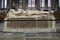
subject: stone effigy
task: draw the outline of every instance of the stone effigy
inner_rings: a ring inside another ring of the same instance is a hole
[[[11,9],[7,15],[8,16],[4,19],[7,20],[12,20],[10,21],[6,21],[4,22],[4,26],[5,26],[3,31],[8,31],[12,32],[10,31],[15,32],[56,32],[55,23],[55,21],[46,21],[47,20],[55,20],[55,18],[53,14],[53,11],[47,12],[49,11],[42,11],[34,10],[36,11],[31,10],[27,10],[27,11],[20,9],[17,11],[16,11],[12,9]],[[45,21],[44,21],[44,20],[45,20]]]

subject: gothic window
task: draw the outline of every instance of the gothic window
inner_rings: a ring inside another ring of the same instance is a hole
[[[60,6],[60,0],[59,1],[59,8]]]
[[[7,8],[7,0],[2,0],[2,4],[1,2],[2,6],[1,4],[2,8]]]
[[[51,8],[51,0],[40,0],[40,4],[41,10],[50,10]]]
[[[48,10],[51,10],[51,0],[48,0]]]
[[[28,9],[33,10],[35,10],[35,0],[28,0]]]
[[[41,7],[45,7],[45,0],[42,0],[42,2]]]
[[[45,0],[40,0],[40,4],[41,10],[44,10],[45,4]]]
[[[48,0],[48,7],[51,7],[51,0]]]

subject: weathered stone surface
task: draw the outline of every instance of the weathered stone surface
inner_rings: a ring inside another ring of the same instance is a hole
[[[23,21],[8,21],[7,23],[7,27],[10,28],[36,28],[34,27],[43,28],[47,28],[48,26],[48,21],[32,21],[36,19],[29,18],[31,19],[27,18],[26,19],[22,19]],[[18,17],[17,20],[19,20]],[[11,20],[12,20],[12,18],[10,19]],[[26,20],[26,21],[25,22],[25,20]],[[29,20],[31,21],[28,21]],[[8,19],[8,20],[9,20],[9,19]],[[21,19],[20,19],[20,20],[21,20]]]
[[[19,11],[10,10],[9,14],[8,12],[8,17],[5,18],[5,20],[15,20],[13,21],[7,21],[4,23],[5,27],[5,29],[12,28],[18,29],[16,28],[20,29],[19,28],[26,28],[28,29],[27,30],[25,29],[27,32],[29,29],[27,28],[34,28],[36,29],[37,28],[41,28],[40,29],[43,28],[47,28],[47,29],[44,29],[43,31],[47,30],[48,31],[48,27],[49,28],[52,28],[50,29],[49,30],[54,30],[55,28],[55,21],[38,21],[39,20],[55,20],[54,16],[50,14],[51,12],[44,11],[40,11],[34,10],[36,11],[31,10],[25,11],[21,9],[17,10]],[[38,29],[36,30],[39,31],[39,29]],[[21,21],[18,21],[19,19]],[[16,19],[17,21],[15,21]],[[22,30],[20,30],[20,31],[21,31]],[[36,20],[37,20],[37,21],[36,21]],[[34,29],[33,29],[33,30],[34,30]],[[41,31],[41,30],[40,30],[40,31]]]

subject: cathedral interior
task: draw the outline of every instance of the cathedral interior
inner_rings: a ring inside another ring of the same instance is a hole
[[[0,39],[3,40],[60,40],[60,0],[0,0]],[[50,19],[48,20],[47,20],[45,19]],[[49,20],[51,19],[53,20]]]

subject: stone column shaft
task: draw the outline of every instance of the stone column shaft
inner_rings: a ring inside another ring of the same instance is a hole
[[[36,9],[39,10],[40,10],[40,0],[36,0],[35,5],[36,3]]]
[[[23,9],[26,10],[26,0],[23,0]]]

